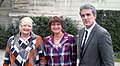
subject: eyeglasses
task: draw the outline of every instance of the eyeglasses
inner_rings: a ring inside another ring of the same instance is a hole
[[[91,14],[89,13],[86,14],[81,14],[81,17],[85,17],[85,15],[87,16],[91,16]]]

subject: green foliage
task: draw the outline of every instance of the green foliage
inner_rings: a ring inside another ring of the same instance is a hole
[[[78,24],[77,26],[77,21],[75,20],[70,19],[72,18],[63,18],[64,26],[64,30],[70,34],[75,35],[73,36],[77,37],[78,29],[77,28]]]
[[[120,51],[116,53],[115,52],[115,56],[114,61],[116,62],[120,62]]]
[[[119,29],[120,25],[120,11],[116,11],[112,10],[114,11],[110,10],[98,10],[97,13],[97,19],[96,19],[99,24],[108,30],[109,33],[111,34],[113,46],[115,52],[116,52],[120,51],[120,27]]]
[[[5,48],[6,46],[7,41],[10,36],[13,35],[13,31],[14,33],[12,24],[9,24],[9,26],[6,30],[6,27],[4,25],[0,25],[0,48]]]
[[[48,20],[49,22],[50,17],[32,17],[36,25],[35,25],[33,30],[35,34],[37,34],[43,37],[43,39],[52,33],[48,25]],[[77,31],[78,31],[76,22],[78,21],[74,20],[70,19],[72,18],[62,18],[64,23],[64,29],[63,27],[64,31],[65,31],[69,33],[70,34],[74,34],[72,35],[77,36]]]
[[[5,34],[4,36],[5,32],[4,30],[6,29],[1,25],[0,26],[0,38],[1,36],[0,41],[0,47],[1,49],[4,45],[4,43],[3,43],[5,39],[4,40]]]
[[[116,62],[120,62],[120,59],[115,58],[114,61]]]
[[[48,22],[50,18],[51,17],[46,17],[42,16],[40,17],[31,17],[33,20],[35,24],[34,24],[33,28],[33,32],[38,35],[42,36],[43,39],[52,33],[49,27],[48,26]],[[13,35],[16,35],[18,32],[18,21],[16,24],[17,26],[15,26],[12,24],[9,25],[7,30],[5,30],[4,26],[0,26],[0,34],[1,32],[0,37],[0,41],[1,45],[0,48],[5,48],[6,43],[9,37]],[[77,28],[76,21],[69,18],[62,18],[64,23],[64,29],[67,33],[74,34],[72,35],[77,36],[78,31]],[[22,16],[18,17],[20,19],[24,16],[20,17]]]
[[[115,56],[117,59],[120,59],[120,51],[116,53]]]
[[[33,29],[33,31],[34,33],[43,37],[43,39],[47,36],[51,34],[51,32],[48,26],[48,22],[50,17],[32,17],[32,18],[34,21],[35,25]]]

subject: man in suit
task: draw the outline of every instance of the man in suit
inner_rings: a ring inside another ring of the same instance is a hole
[[[79,42],[78,46],[79,50],[79,62],[80,60],[79,65],[80,66],[114,66],[113,55],[113,50],[111,37],[110,34],[107,32],[108,31],[96,23],[95,18],[96,20],[96,11],[95,7],[90,4],[85,4],[80,7],[80,11],[79,13],[83,22],[83,23],[85,26],[85,27],[79,30]]]

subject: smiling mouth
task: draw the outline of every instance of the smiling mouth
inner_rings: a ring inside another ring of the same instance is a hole
[[[27,31],[27,32],[31,30],[25,30],[23,31]]]

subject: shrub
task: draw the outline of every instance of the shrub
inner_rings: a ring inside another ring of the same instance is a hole
[[[9,26],[6,30],[6,27],[4,25],[0,25],[0,41],[1,45],[0,43],[0,49],[3,48],[7,47],[6,46],[7,41],[10,36],[11,36],[13,32],[12,29],[12,25],[10,23]]]
[[[32,17],[36,25],[34,28],[33,32],[34,30],[34,34],[35,33],[43,37],[43,39],[47,36],[51,34],[51,31],[48,25],[48,20],[49,22],[50,17]],[[64,25],[63,29],[68,33],[73,34],[76,38],[78,31],[77,33],[78,29],[77,26],[79,26],[75,23],[78,21],[74,20],[70,19],[72,18],[62,18],[64,23]]]
[[[34,23],[33,30],[33,32],[38,35],[42,36],[43,39],[47,36],[51,34],[50,28],[48,26],[48,22],[50,18],[51,17],[46,17],[43,16],[39,17],[31,17],[34,21],[35,25]],[[0,36],[0,40],[1,44],[0,48],[5,48],[6,43],[9,37],[13,35],[16,35],[18,32],[18,21],[17,24],[16,22],[17,26],[15,26],[12,24],[11,23],[6,31],[4,27],[5,26],[0,27],[0,34],[1,32]],[[62,18],[64,23],[64,29],[67,33],[74,34],[72,35],[77,36],[77,32],[78,34],[77,29],[77,24],[75,22],[77,21],[70,19],[72,18]],[[24,16],[20,17],[17,17],[20,19]]]
[[[120,23],[120,11],[110,10],[98,10],[97,13],[98,14],[97,17],[97,22],[102,26],[107,29],[109,33],[110,33],[112,38],[113,48],[116,53],[120,51],[120,27],[119,29]]]

